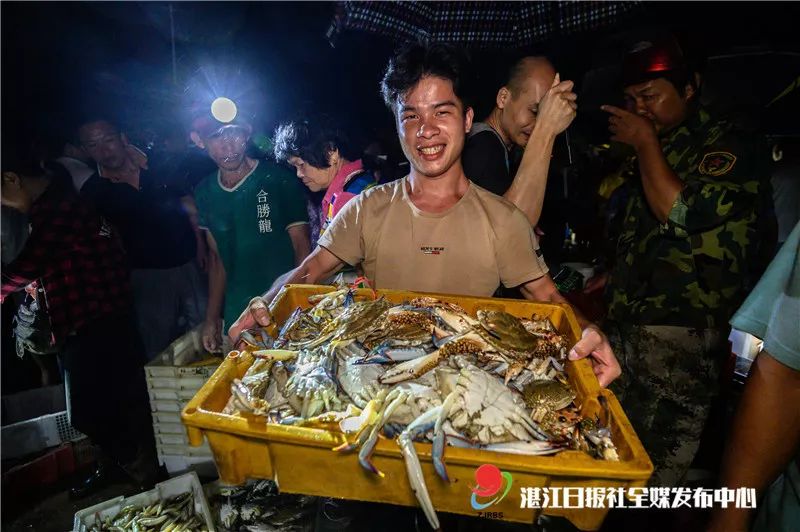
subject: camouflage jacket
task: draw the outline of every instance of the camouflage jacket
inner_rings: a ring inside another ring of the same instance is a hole
[[[644,194],[636,160],[632,159],[629,169],[631,190],[616,250],[616,261],[606,293],[609,309],[609,319],[622,323],[649,325],[673,325],[702,328],[723,327],[743,299],[748,259],[753,249],[760,182],[755,139],[738,130],[733,123],[713,119],[704,108],[698,108],[682,125],[668,133],[661,141],[667,162],[684,184],[666,223],[661,224],[651,211]]]

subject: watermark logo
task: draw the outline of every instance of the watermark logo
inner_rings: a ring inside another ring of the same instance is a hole
[[[510,490],[512,485],[512,477],[510,473],[506,472],[501,472],[496,466],[489,464],[483,464],[475,471],[475,478],[476,486],[470,488],[472,492],[470,500],[472,508],[477,511],[483,510],[501,501],[506,497]],[[490,498],[487,502],[481,502]]]

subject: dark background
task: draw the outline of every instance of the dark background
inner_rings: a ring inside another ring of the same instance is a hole
[[[337,6],[332,2],[274,2],[252,3],[220,2],[172,2],[177,65],[173,81],[170,29],[170,4],[159,2],[108,3],[104,2],[2,2],[2,151],[24,147],[38,131],[67,128],[74,118],[96,108],[113,108],[128,130],[142,133],[151,127],[184,117],[186,83],[201,67],[224,70],[241,69],[236,83],[258,113],[258,123],[268,134],[277,122],[302,109],[318,109],[341,114],[349,127],[365,139],[382,138],[389,149],[396,149],[392,119],[379,100],[377,84],[388,57],[399,44],[385,37],[347,30],[337,36],[334,49],[325,36]],[[798,72],[797,22],[800,18],[800,5],[794,3],[648,2],[642,5],[613,28],[553,39],[530,47],[526,51],[550,54],[564,78],[578,80],[582,110],[575,128],[588,128],[595,137],[604,135],[603,118],[596,105],[618,97],[612,74],[624,47],[654,26],[672,31],[694,57],[734,55],[711,62],[709,95],[725,94],[732,103],[759,103],[783,89]],[[490,105],[501,69],[502,50],[474,52],[481,77],[476,87],[481,95],[478,116]],[[772,129],[785,133],[796,128],[782,111]]]

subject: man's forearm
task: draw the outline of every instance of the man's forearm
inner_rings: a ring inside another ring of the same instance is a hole
[[[523,285],[520,290],[525,298],[534,301],[569,304],[569,303],[561,294],[550,276],[546,275],[535,283],[532,288],[528,285]],[[574,305],[572,308],[576,317],[577,322],[582,330],[593,323],[586,318]]]
[[[208,277],[209,297],[206,314],[206,318],[208,321],[220,319],[222,312],[222,307],[226,283],[226,274],[220,258],[214,253],[209,253],[209,270]]]
[[[323,278],[321,274],[315,273],[308,266],[307,262],[303,262],[300,266],[289,272],[287,276],[280,276],[277,281],[283,280],[280,282],[275,282],[271,288],[264,294],[263,299],[266,299],[267,304],[271,303],[284,284],[295,284],[299,283],[308,284],[316,284],[319,280]]]
[[[534,129],[532,135],[526,148],[519,168],[510,187],[503,197],[515,204],[526,216],[532,225],[536,225],[540,218],[555,135],[543,129]]]
[[[734,423],[728,446],[725,452],[721,474],[721,485],[730,488],[746,487],[756,489],[759,494],[784,470],[797,451],[800,440],[800,411],[796,407],[800,399],[800,372],[782,364],[763,351],[753,364],[753,371],[748,379]],[[721,511],[726,520],[726,526],[718,530],[745,530],[752,510],[729,508]]]
[[[662,223],[666,222],[674,204],[683,187],[683,183],[677,176],[666,161],[660,144],[655,141],[646,143],[637,149],[637,153],[642,183],[646,199],[650,208],[658,220]]]

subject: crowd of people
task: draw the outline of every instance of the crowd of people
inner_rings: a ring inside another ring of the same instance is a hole
[[[454,46],[410,45],[390,61],[379,88],[395,122],[399,143],[409,164],[407,175],[391,180],[368,164],[339,125],[322,116],[303,116],[281,124],[273,134],[273,157],[255,158],[248,149],[254,127],[243,112],[225,122],[211,112],[210,102],[196,107],[187,126],[192,144],[207,155],[210,165],[164,164],[157,155],[134,145],[111,116],[86,116],[50,159],[3,158],[2,204],[27,215],[30,233],[3,270],[2,297],[35,284],[44,289],[46,309],[70,389],[73,423],[140,483],[152,482],[156,474],[142,366],[186,330],[201,326],[204,347],[213,352],[248,328],[270,324],[269,304],[284,283],[325,283],[340,271],[368,278],[377,287],[489,297],[500,294],[560,304],[567,301],[554,284],[537,232],[555,140],[575,120],[578,104],[573,82],[561,79],[555,66],[543,57],[522,57],[512,65],[487,117],[474,117],[464,54]],[[722,368],[728,357],[729,322],[758,279],[752,267],[758,239],[757,224],[768,189],[754,133],[714,114],[698,102],[702,78],[691,69],[673,39],[639,43],[625,57],[620,85],[626,108],[605,105],[611,139],[630,148],[619,175],[624,206],[610,230],[617,242],[612,264],[586,286],[605,293],[609,315],[595,324],[575,308],[583,332],[568,358],[590,360],[601,385],[614,390],[656,468],[650,485],[670,487],[685,482],[719,389]],[[800,431],[799,411],[787,412],[778,394],[751,390],[779,387],[798,404],[798,241],[797,226],[737,317],[736,326],[768,339],[742,406],[747,418],[783,435],[769,440],[782,453],[761,453],[752,430],[736,426],[721,478],[730,485],[753,485],[763,490],[787,466],[787,485],[798,486],[796,454]],[[735,520],[745,524],[750,515],[722,512],[714,518],[720,531]],[[766,410],[768,402],[784,412],[780,421]],[[759,295],[766,283],[771,295]]]

